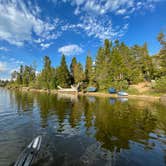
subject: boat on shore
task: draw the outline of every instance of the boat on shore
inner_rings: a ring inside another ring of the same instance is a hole
[[[87,90],[87,92],[96,92],[97,90],[97,88],[95,87],[88,87]]]
[[[57,86],[58,88],[58,93],[62,93],[66,94],[64,93],[69,94],[77,94],[78,93],[79,85],[79,83],[75,88],[72,84],[71,87],[72,88],[62,88],[61,86]]]
[[[117,94],[119,95],[117,96],[123,96],[121,97],[125,96],[128,96],[128,93],[123,91],[119,91]]]
[[[112,87],[108,89],[108,92],[111,94],[115,94],[116,93],[116,89]]]

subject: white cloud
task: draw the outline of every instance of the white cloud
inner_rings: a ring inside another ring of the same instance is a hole
[[[40,45],[42,48],[42,50],[49,48],[53,43],[41,43]]]
[[[24,63],[24,62],[20,60],[16,60],[15,58],[9,58],[7,59],[8,58],[4,59],[6,60],[0,61],[0,79],[4,78],[6,79],[10,79],[11,77],[11,73],[15,71],[19,71],[20,67],[20,65]]]
[[[99,39],[103,41],[103,40],[107,38],[108,39],[112,39],[113,37],[118,35],[118,33],[114,30],[111,19],[107,20],[106,18],[102,21],[98,20],[97,18],[93,17],[92,17],[87,16],[82,18],[83,22],[83,23],[82,27],[85,32],[86,32],[88,36],[92,36]]]
[[[41,19],[39,15],[40,11],[39,7],[30,3],[27,3],[27,4],[22,1],[17,0],[13,0],[7,1],[1,0],[0,3],[0,40],[4,40],[11,44],[18,46],[23,46],[25,42],[29,43],[33,42],[33,32],[37,38],[36,40],[39,38],[44,40],[48,40],[55,39],[60,35],[57,32],[58,19],[55,19],[51,21],[45,21]]]
[[[10,58],[8,61],[9,64],[10,62],[10,66],[12,64],[24,64],[24,62],[20,60],[18,60],[14,58]]]
[[[67,45],[60,48],[58,50],[59,53],[69,56],[70,55],[78,55],[83,52],[83,49],[79,46],[75,44],[70,44],[72,45]]]
[[[0,73],[2,73],[6,71],[7,70],[7,66],[6,62],[4,62],[0,61]]]
[[[137,0],[139,1],[131,0],[63,0],[63,2],[68,2],[72,3],[70,4],[76,7],[74,12],[76,15],[80,15],[80,22],[77,24],[67,24],[63,26],[62,27],[62,31],[71,30],[75,32],[79,32],[79,30],[81,30],[85,31],[88,36],[91,37],[97,38],[102,41],[107,38],[107,39],[112,40],[116,38],[122,37],[126,32],[128,28],[128,24],[127,22],[130,17],[131,14],[135,12],[141,11],[144,9],[151,9],[154,4],[158,1],[162,1],[160,0]],[[113,24],[113,21],[112,14],[121,16],[123,21],[119,24],[121,25]]]
[[[120,14],[130,13],[131,10],[133,10],[134,12],[133,8],[137,10],[134,10],[137,11],[141,9],[150,9],[158,2],[162,0],[138,0],[140,1],[132,0],[95,0],[63,0],[63,2],[71,2],[71,4],[76,6],[75,12],[73,13],[78,14],[80,14],[82,10],[83,11],[88,13],[89,14],[93,13],[91,14],[101,15],[109,13]]]
[[[126,13],[126,9],[119,9],[118,11],[117,9],[117,14],[122,15]]]
[[[123,19],[129,19],[131,17],[127,15],[128,16],[124,16]]]
[[[86,32],[87,36],[96,38],[102,41],[105,39],[114,40],[115,38],[122,37],[125,33],[127,30],[128,24],[125,24],[120,26],[114,27],[114,26],[111,19],[103,16],[99,18],[97,17],[93,17],[88,15],[86,16],[82,16],[81,18],[81,22],[83,23],[75,24],[67,24],[64,26],[62,26],[62,30],[72,30],[76,32],[77,32],[79,28],[79,30],[84,30],[82,31]]]
[[[0,51],[8,51],[8,48],[4,47],[0,47]]]
[[[54,4],[66,3],[70,3],[74,8],[74,13],[79,16],[79,22],[73,24],[67,23],[67,24],[57,18],[50,17],[45,19],[41,16],[42,10],[34,1],[6,0],[0,0],[0,40],[6,41],[11,44],[18,46],[22,46],[26,43],[34,43],[38,45],[43,49],[47,48],[51,45],[53,41],[62,35],[62,32],[69,30],[73,30],[75,32],[79,32],[80,29],[86,32],[87,35],[103,40],[105,38],[111,39],[122,35],[122,30],[126,22],[123,22],[119,29],[115,28],[118,25],[113,24],[112,14],[121,16],[123,19],[123,21],[128,21],[132,13],[140,11],[144,9],[148,10],[152,10],[157,2],[162,0],[102,0],[62,0],[61,2],[56,0],[47,0],[50,2],[54,2]],[[2,50],[1,46],[0,50]]]
[[[22,61],[18,60],[14,62],[17,64],[24,64],[24,62]]]

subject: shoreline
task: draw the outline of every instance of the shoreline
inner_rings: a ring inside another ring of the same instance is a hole
[[[8,87],[8,89],[19,90],[19,91],[30,92],[48,93],[53,94],[64,94],[68,95],[66,94],[74,95],[87,96],[102,97],[107,97],[105,98],[109,97],[116,98],[121,98],[121,96],[119,96],[116,94],[112,94],[101,92],[85,92],[87,93],[79,92],[74,93],[72,92],[65,92],[67,93],[62,92],[58,92],[58,90],[54,90],[40,89],[36,89],[28,87],[24,87],[18,88],[20,87],[14,88]],[[163,97],[161,96],[166,96],[164,95],[160,96],[144,95],[134,95],[129,94],[129,95],[124,97],[124,98],[139,99],[144,100],[148,100],[148,101],[150,100],[155,101],[153,100],[157,101],[158,99],[158,101]]]
[[[127,98],[136,99],[140,99],[145,100],[143,99],[154,101],[154,100],[157,101],[158,100],[159,101],[162,96],[157,96],[143,95],[130,95],[130,94],[127,96],[119,96],[116,94],[112,94],[99,92],[89,93],[89,92],[82,95],[89,96],[101,97],[105,97],[120,98]]]

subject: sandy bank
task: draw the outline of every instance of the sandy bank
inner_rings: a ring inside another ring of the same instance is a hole
[[[88,92],[86,93],[80,92],[76,93],[73,93],[73,95],[88,96],[104,97],[109,97],[116,98],[120,97],[116,94],[112,94],[99,92]],[[27,87],[23,87],[21,88],[16,88],[19,90],[23,91],[36,92],[49,93],[54,94],[61,93],[63,92],[58,92],[58,90],[54,90],[40,89],[35,89]],[[156,101],[161,99],[162,98],[161,96],[157,96],[143,95],[130,95],[130,94],[126,97],[130,98],[144,100],[152,100],[152,101],[156,100]],[[64,93],[67,94],[67,93],[68,92]],[[71,94],[71,92],[68,93]]]
[[[121,97],[116,94],[103,93],[99,92],[95,92],[93,93],[79,93],[79,94],[87,96],[91,96],[102,97],[107,97],[117,98]],[[136,98],[144,100],[160,100],[160,96],[156,96],[144,95],[129,95],[125,97],[130,98],[136,99]]]

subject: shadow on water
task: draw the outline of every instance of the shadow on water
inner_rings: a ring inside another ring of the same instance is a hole
[[[77,96],[67,96],[62,95],[58,96],[49,94],[31,93],[9,91],[5,92],[1,90],[3,94],[3,98],[7,98],[9,106],[18,110],[15,116],[10,116],[10,119],[3,121],[4,116],[0,116],[0,126],[3,130],[0,131],[1,136],[0,141],[1,150],[0,151],[0,165],[2,164],[8,165],[15,160],[24,147],[29,143],[34,136],[39,135],[43,135],[43,144],[35,165],[117,165],[115,166],[122,165],[166,165],[166,112],[165,106],[157,102],[152,102],[133,100],[129,100],[126,98],[120,98],[116,99],[112,98],[102,98]],[[4,149],[8,149],[8,152],[4,153]],[[1,107],[7,107],[2,103]]]

